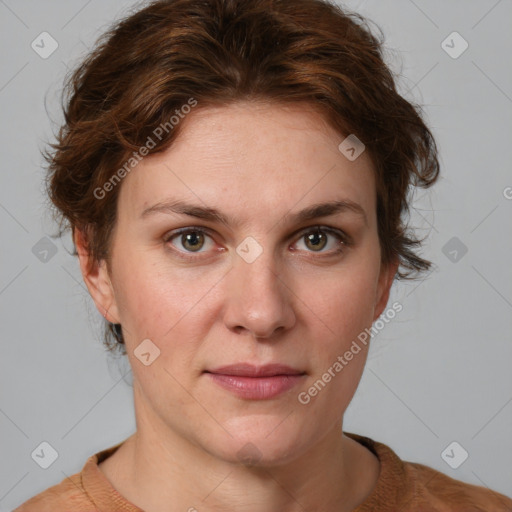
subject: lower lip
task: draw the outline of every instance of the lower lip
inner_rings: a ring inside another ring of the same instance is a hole
[[[305,376],[304,374],[300,375],[280,375],[269,377],[247,377],[230,375],[207,373],[210,378],[221,387],[230,391],[241,398],[261,400],[262,399],[269,399],[279,395],[289,390],[298,384]]]

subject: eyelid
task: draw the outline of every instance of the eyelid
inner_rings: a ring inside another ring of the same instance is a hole
[[[163,239],[166,243],[173,238],[181,234],[189,232],[195,232],[195,231],[204,233],[213,238],[212,234],[214,234],[212,230],[206,227],[202,226],[187,226],[182,228],[178,228],[169,232],[164,235]]]
[[[352,239],[344,230],[327,225],[319,224],[314,224],[301,229],[296,232],[291,236],[297,236],[316,230],[323,231],[339,236],[345,245],[350,246],[352,243]]]
[[[344,230],[325,224],[312,224],[299,229],[292,234],[290,238],[297,236],[303,233],[311,231],[315,229],[329,231],[339,235],[341,237],[348,243],[352,243],[352,239]],[[173,230],[164,235],[164,240],[166,241],[182,233],[196,230],[207,234],[213,237],[214,231],[207,227],[203,226],[196,226],[192,225]]]

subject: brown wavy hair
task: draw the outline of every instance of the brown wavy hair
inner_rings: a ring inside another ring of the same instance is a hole
[[[120,185],[114,186],[99,199],[98,194],[126,162],[151,139],[157,144],[146,152],[150,154],[166,150],[178,135],[183,124],[168,123],[193,98],[197,103],[196,109],[225,105],[242,100],[282,103],[306,103],[316,109],[330,125],[342,135],[354,134],[364,143],[374,165],[376,178],[378,231],[383,264],[398,258],[400,265],[396,277],[400,279],[413,279],[433,265],[413,251],[424,241],[414,237],[405,221],[409,206],[411,187],[427,188],[435,182],[440,171],[435,140],[422,118],[421,108],[405,99],[398,93],[393,73],[384,62],[382,30],[373,34],[365,17],[322,0],[160,0],[141,6],[110,26],[78,66],[66,77],[63,92],[64,121],[53,145],[42,153],[48,165],[46,186],[61,237],[69,228],[74,238],[76,228],[84,233],[87,248],[94,262],[104,259],[110,266],[109,251]],[[121,325],[106,323],[105,344],[110,351],[116,347],[126,355]],[[164,124],[165,128],[158,138],[153,134]]]

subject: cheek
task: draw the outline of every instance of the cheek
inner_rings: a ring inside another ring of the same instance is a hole
[[[368,271],[365,278],[362,273],[355,277],[340,274],[336,280],[317,281],[316,291],[306,301],[309,318],[310,339],[315,347],[314,351],[309,351],[309,356],[314,362],[312,369],[313,373],[297,398],[300,407],[304,407],[310,417],[323,417],[328,426],[339,419],[344,413],[355,393],[363,372],[371,339],[365,330],[371,327],[373,315],[375,295],[375,276]]]
[[[340,341],[347,342],[372,324],[376,296],[377,276],[375,271],[370,268],[356,270],[355,268],[348,266],[338,272],[315,276],[309,280],[301,282],[301,292],[298,294],[309,308],[312,318],[316,318],[326,336],[338,338],[338,346]]]
[[[151,251],[118,259],[116,263],[116,302],[118,306],[121,323],[132,334],[161,340],[175,325],[180,328],[180,320],[188,315],[201,300],[205,293],[204,289],[209,285],[201,278],[191,280],[190,275],[185,269],[173,268],[160,258],[156,259]]]

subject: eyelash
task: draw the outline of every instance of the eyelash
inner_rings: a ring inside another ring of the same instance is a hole
[[[327,233],[336,236],[343,245],[335,250],[326,253],[326,256],[332,256],[344,252],[346,247],[352,247],[352,240],[347,234],[342,231],[326,226],[316,225],[314,226],[309,226],[297,233],[298,239],[303,238],[306,234],[318,232]],[[192,226],[184,228],[178,229],[167,234],[163,240],[166,244],[180,235],[191,233],[199,233],[212,237],[210,230],[202,227],[197,227]],[[198,259],[198,256],[186,256],[186,254],[201,254],[200,252],[194,253],[181,251],[177,249],[170,249],[174,252],[178,254],[180,258],[189,261],[193,261]],[[308,251],[311,252],[314,254],[314,251]]]

